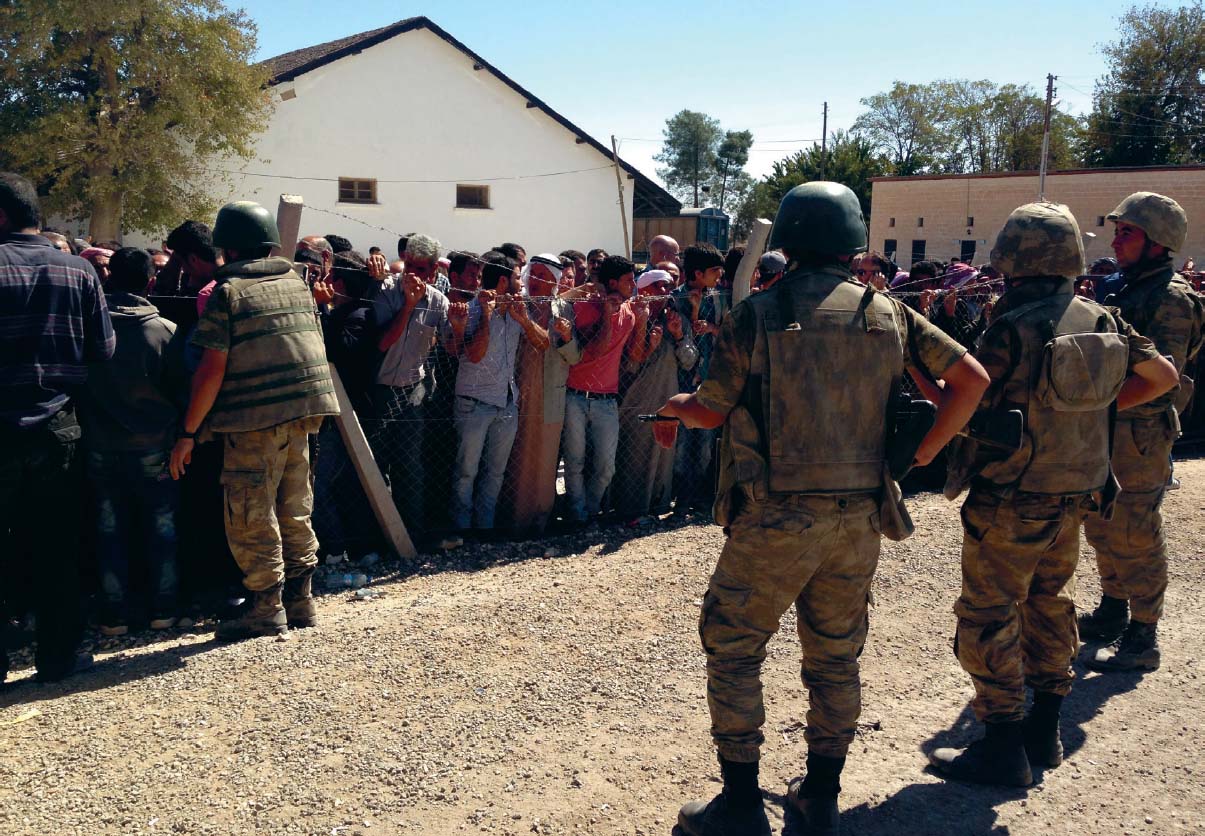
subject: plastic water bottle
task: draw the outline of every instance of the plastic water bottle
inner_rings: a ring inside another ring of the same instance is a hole
[[[367,585],[368,579],[364,573],[344,573],[342,574],[333,576],[330,580],[330,585],[335,588],[358,589]]]

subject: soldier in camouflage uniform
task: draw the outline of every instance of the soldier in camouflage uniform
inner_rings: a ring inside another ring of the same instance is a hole
[[[980,406],[986,412],[1021,411],[1027,428],[1019,451],[995,456],[965,438],[956,442],[947,496],[956,495],[970,476],[971,491],[963,507],[962,593],[957,602],[956,655],[976,687],[972,706],[987,735],[966,749],[939,748],[929,756],[934,767],[945,776],[986,783],[1025,787],[1032,783],[1031,765],[1058,766],[1063,756],[1058,730],[1059,710],[1073,680],[1071,665],[1077,647],[1074,605],[1070,590],[1079,554],[1079,528],[1085,516],[1093,517],[1108,503],[1110,406],[1115,397],[1124,408],[1156,396],[1175,385],[1176,373],[1148,341],[1108,309],[1074,294],[1073,280],[1083,271],[1083,250],[1078,224],[1065,206],[1040,202],[1020,207],[1009,216],[991,252],[991,265],[1008,276],[1007,290],[994,306],[992,321],[974,353],[993,380]],[[1025,685],[1034,689],[1034,709],[1025,717]],[[921,380],[927,395],[940,395]]]
[[[280,243],[275,219],[260,205],[242,200],[221,208],[213,232],[214,245],[224,250],[226,266],[215,273],[218,284],[190,341],[204,351],[192,384],[192,396],[171,461],[172,476],[178,478],[190,460],[194,441],[200,431],[222,434],[224,441],[223,484],[226,537],[253,596],[252,607],[241,618],[220,623],[216,634],[221,641],[287,633],[288,626],[307,627],[316,623],[310,583],[316,563],[317,541],[310,520],[313,502],[308,435],[318,431],[323,416],[339,414],[316,309],[309,289],[285,258],[268,256]]]
[[[1103,596],[1098,609],[1079,618],[1080,637],[1089,641],[1114,642],[1113,646],[1094,648],[1085,663],[1094,670],[1155,670],[1161,663],[1156,631],[1163,608],[1168,569],[1160,506],[1171,475],[1170,452],[1180,430],[1176,401],[1179,390],[1173,390],[1147,403],[1118,412],[1111,463],[1122,488],[1113,520],[1089,519],[1085,535],[1096,551]],[[1183,249],[1188,223],[1183,209],[1171,198],[1144,191],[1128,196],[1109,216],[1117,224],[1113,244],[1124,282],[1120,290],[1109,295],[1103,303],[1117,307],[1124,318],[1153,341],[1159,353],[1170,358],[1181,375],[1202,343],[1202,299],[1181,276],[1174,273],[1171,252]],[[1186,392],[1193,382],[1184,378],[1183,385]]]
[[[860,711],[859,657],[867,636],[869,588],[879,555],[887,409],[906,368],[946,381],[937,421],[915,456],[926,464],[968,419],[988,382],[985,372],[958,344],[903,304],[851,279],[849,257],[867,248],[867,233],[857,197],[842,184],[815,182],[796,187],[782,200],[769,243],[788,258],[787,273],[770,289],[742,301],[722,322],[709,377],[694,394],[675,396],[660,412],[693,427],[724,427],[720,484],[714,516],[729,535],[703,602],[699,630],[707,660],[707,695],[725,789],[714,800],[683,806],[678,822],[688,836],[769,833],[757,781],[764,712],[759,671],[781,616],[795,603],[803,655],[800,674],[809,691],[807,776],[789,786],[789,801],[813,833],[837,833],[839,779]],[[677,423],[655,424],[661,444],[671,444]]]

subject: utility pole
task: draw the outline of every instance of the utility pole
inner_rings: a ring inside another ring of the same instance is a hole
[[[825,177],[827,158],[827,125],[828,105],[826,100],[823,104],[822,150],[820,170],[821,179]]]
[[[699,149],[697,140],[693,148],[694,154],[694,208],[699,208]]]
[[[616,136],[612,135],[611,140],[613,152],[613,160],[617,183],[617,188],[625,246],[626,257],[630,259],[632,255],[628,223],[626,215],[626,206],[624,194],[624,189],[617,150]]]
[[[1041,155],[1039,179],[1039,201],[1045,200],[1045,184],[1047,172],[1053,97],[1055,92],[1054,82],[1058,76],[1048,74],[1045,106],[1044,127]]]

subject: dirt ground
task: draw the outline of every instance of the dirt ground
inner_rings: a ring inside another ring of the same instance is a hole
[[[460,834],[669,834],[681,803],[717,791],[696,626],[699,604],[723,538],[715,526],[663,523],[636,530],[619,527],[533,544],[482,546],[400,569],[374,584],[381,596],[364,601],[345,591],[320,599],[321,626],[289,636],[219,647],[206,628],[99,643],[96,669],[59,685],[35,685],[25,669],[0,696],[0,834]],[[1062,732],[1068,759],[1028,791],[1002,791],[943,782],[925,771],[925,750],[978,735],[967,706],[972,687],[950,652],[961,540],[956,508],[936,495],[917,496],[910,503],[920,531],[906,543],[885,543],[876,585],[870,637],[863,660],[864,714],[843,781],[843,824],[849,834],[1205,834],[1205,665],[1205,460],[1177,463],[1184,486],[1164,504],[1172,558],[1167,617],[1161,626],[1163,668],[1150,675],[1101,676],[1083,671],[1068,702]],[[786,782],[803,769],[805,700],[792,614],[787,614],[765,667],[768,721],[761,780],[779,833]],[[1085,544],[1076,602],[1089,608],[1099,595],[1094,562]]]

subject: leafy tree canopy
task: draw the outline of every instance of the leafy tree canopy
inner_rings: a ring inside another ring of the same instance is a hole
[[[879,153],[869,139],[855,132],[838,131],[829,136],[827,154],[818,143],[774,163],[771,173],[753,187],[748,197],[739,207],[734,223],[737,235],[742,237],[748,234],[754,220],[761,217],[772,220],[783,197],[792,187],[815,180],[827,180],[842,183],[855,192],[869,223],[871,178],[891,173],[891,160]]]
[[[1119,20],[1119,40],[1103,48],[1110,69],[1096,84],[1093,112],[1088,117],[1086,163],[1096,166],[1120,166],[1199,163],[1205,160],[1205,7],[1197,0],[1176,10],[1151,6],[1130,8]]]
[[[18,171],[35,182],[44,196],[45,212],[90,218],[93,239],[115,239],[123,228],[156,233],[188,216],[203,217],[214,210],[208,190],[216,176],[203,168],[210,159],[253,156],[253,139],[270,114],[266,69],[250,64],[256,48],[256,28],[244,12],[227,10],[219,0],[45,0],[28,2],[0,2],[0,168]]]

